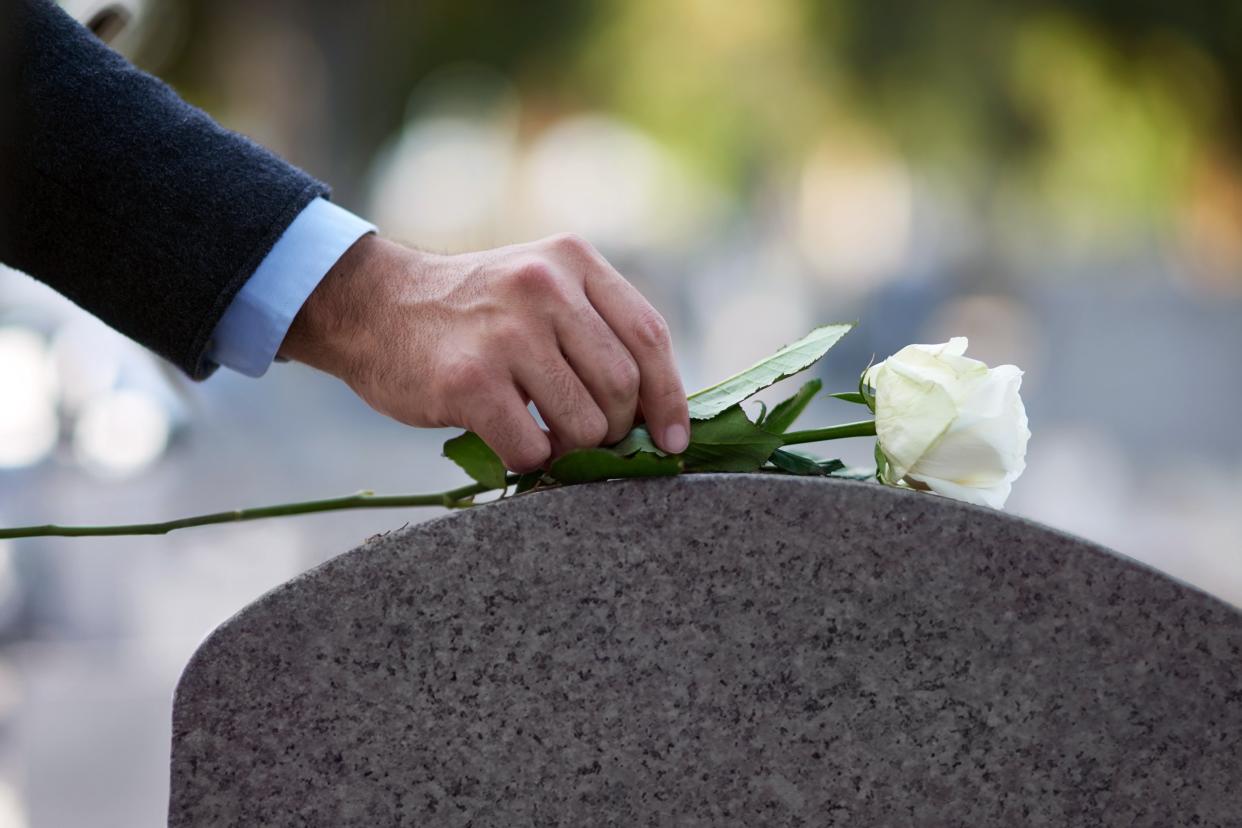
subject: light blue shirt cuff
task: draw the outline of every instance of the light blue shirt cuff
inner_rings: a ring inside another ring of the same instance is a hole
[[[251,377],[261,377],[273,362],[295,316],[319,283],[345,252],[363,235],[376,231],[376,227],[324,198],[317,198],[308,204],[289,226],[235,297],[220,320],[208,345],[207,359]]]

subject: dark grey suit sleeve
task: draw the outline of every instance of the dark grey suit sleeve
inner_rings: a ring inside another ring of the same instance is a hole
[[[226,307],[293,219],[315,197],[328,194],[324,185],[240,135],[225,130],[154,77],[139,71],[47,0],[0,0],[0,39],[0,82],[5,85],[0,127],[0,260],[45,282],[117,329],[172,361],[195,378],[205,377],[212,367],[203,359],[209,338]]]

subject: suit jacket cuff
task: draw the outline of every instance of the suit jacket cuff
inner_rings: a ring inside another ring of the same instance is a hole
[[[312,200],[296,217],[234,298],[215,328],[207,349],[207,360],[251,377],[262,376],[274,360],[295,316],[322,279],[349,248],[363,235],[376,231],[375,226],[320,196]]]

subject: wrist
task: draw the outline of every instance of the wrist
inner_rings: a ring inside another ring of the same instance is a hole
[[[385,282],[384,274],[392,268],[393,257],[391,248],[397,246],[369,232],[351,245],[324,277],[297,313],[278,352],[280,357],[309,365],[338,377],[344,377],[355,360],[366,327],[363,323],[364,304]]]

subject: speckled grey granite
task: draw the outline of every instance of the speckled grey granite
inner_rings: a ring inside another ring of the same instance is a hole
[[[697,476],[597,485],[540,493],[444,518],[375,540],[273,591],[219,628],[198,650],[180,682],[173,714],[172,826],[655,826],[1242,825],[1242,613],[1104,549],[1031,523],[934,497],[845,482],[758,476]]]

